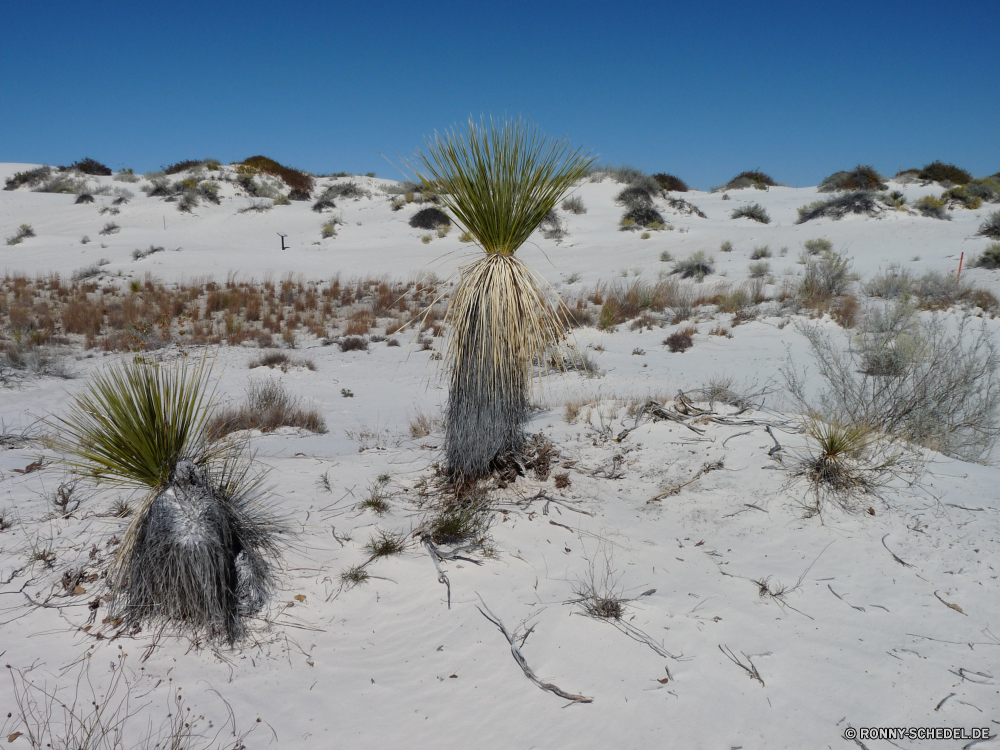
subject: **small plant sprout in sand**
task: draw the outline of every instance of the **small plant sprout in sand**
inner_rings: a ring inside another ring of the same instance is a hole
[[[464,268],[445,315],[449,336],[446,358],[449,386],[445,441],[445,464],[452,477],[472,479],[487,474],[497,456],[521,450],[524,444],[534,360],[545,361],[565,327],[565,314],[551,304],[542,282],[515,254],[578,179],[585,177],[594,160],[578,151],[570,151],[565,141],[551,141],[521,119],[475,123],[471,118],[465,130],[456,129],[427,142],[427,154],[418,152],[411,168],[419,182],[427,188],[436,187],[438,198],[462,230],[469,233],[485,255]]]
[[[274,586],[274,565],[279,555],[278,538],[285,528],[261,502],[260,475],[245,456],[240,443],[209,444],[204,431],[210,398],[205,392],[210,371],[204,359],[197,365],[151,363],[138,358],[112,367],[94,377],[89,386],[75,399],[66,418],[57,420],[62,436],[56,445],[69,455],[68,465],[82,476],[148,492],[138,504],[109,574],[112,618],[121,618],[128,629],[162,619],[179,630],[233,643],[246,634],[246,618],[264,607]]]
[[[814,505],[807,505],[809,515],[820,514],[824,500],[832,500],[846,510],[859,510],[854,506],[862,495],[876,495],[892,480],[908,475],[912,481],[915,477],[913,461],[908,460],[902,447],[890,437],[880,434],[863,424],[841,424],[813,418],[804,426],[809,444],[806,452],[795,457],[792,470],[793,476],[807,481],[815,500]]]

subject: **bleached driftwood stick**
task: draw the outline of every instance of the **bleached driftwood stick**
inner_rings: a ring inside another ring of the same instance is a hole
[[[528,665],[516,642],[516,638],[506,628],[503,623],[488,607],[480,596],[481,606],[477,606],[481,613],[498,628],[510,644],[512,654],[516,662],[520,666],[526,677],[543,690],[551,692],[574,703],[592,703],[593,699],[585,696],[569,693],[555,685],[541,680]]]

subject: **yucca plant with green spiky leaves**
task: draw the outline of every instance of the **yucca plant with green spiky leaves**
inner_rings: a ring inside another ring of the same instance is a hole
[[[285,528],[260,501],[262,475],[254,470],[240,443],[208,443],[204,430],[211,397],[206,390],[211,368],[204,359],[196,365],[150,363],[138,358],[98,373],[85,391],[76,397],[67,417],[57,421],[62,435],[56,442],[68,455],[67,463],[79,474],[121,486],[149,489],[126,532],[109,573],[112,615],[131,627],[162,619],[178,628],[234,642],[245,633],[245,618],[265,605],[274,584],[273,565],[280,552],[277,540]]]
[[[815,505],[810,507],[812,513],[820,513],[822,501],[829,499],[846,509],[853,510],[852,501],[863,495],[877,495],[893,478],[909,483],[916,481],[920,468],[919,459],[900,442],[861,423],[825,421],[814,416],[809,418],[804,427],[809,444],[808,452],[794,456],[792,466],[793,476],[806,479],[815,498]]]
[[[427,153],[418,152],[410,168],[420,183],[437,194],[440,203],[483,251],[485,256],[463,268],[445,317],[449,330],[447,362],[450,389],[446,425],[445,453],[448,472],[456,479],[473,479],[486,475],[497,457],[522,449],[534,361],[542,361],[565,327],[561,307],[551,305],[542,280],[514,255],[574,184],[586,174],[595,160],[561,141],[550,140],[522,119],[475,123],[471,118],[466,129],[455,129],[426,142]]]

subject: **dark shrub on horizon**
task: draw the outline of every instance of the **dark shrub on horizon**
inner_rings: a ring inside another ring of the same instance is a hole
[[[86,157],[66,167],[59,167],[59,171],[66,171],[75,170],[87,175],[98,176],[111,176],[113,173],[111,169],[105,165],[89,157]]]
[[[951,164],[945,164],[938,160],[924,166],[920,171],[918,176],[922,179],[938,182],[944,182],[946,181],[960,185],[965,185],[973,179],[972,175],[965,170]]]
[[[668,173],[657,173],[651,176],[660,184],[661,188],[667,191],[680,192],[687,192],[689,189],[686,183],[680,178]]]
[[[171,165],[162,167],[163,174],[170,175],[191,170],[204,165],[207,162],[204,160],[183,160]]]
[[[819,192],[884,190],[888,187],[885,183],[885,178],[881,175],[870,165],[858,165],[854,170],[837,172],[824,179],[817,188]]]
[[[716,191],[721,190],[732,190],[748,188],[752,188],[764,190],[771,186],[777,186],[777,183],[768,175],[757,170],[744,171],[740,173],[730,181],[720,188],[716,188]]]

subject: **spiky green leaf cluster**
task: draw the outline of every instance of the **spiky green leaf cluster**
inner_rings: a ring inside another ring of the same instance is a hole
[[[76,397],[67,417],[59,420],[62,434],[56,445],[73,457],[68,463],[78,472],[130,486],[162,487],[168,482],[172,471],[180,459],[194,456],[201,444],[206,410],[202,409],[210,368],[203,359],[198,365],[148,363],[141,358],[109,367],[107,371],[96,375],[85,391]]]
[[[470,117],[467,132],[460,132],[456,129],[427,142],[427,154],[418,152],[410,168],[425,187],[434,191],[463,229],[468,232],[487,254],[512,254],[523,244],[574,183],[585,175],[595,162],[594,158],[583,154],[581,148],[571,152],[565,140],[557,141],[548,139],[520,118],[497,125],[494,121],[476,123]]]

